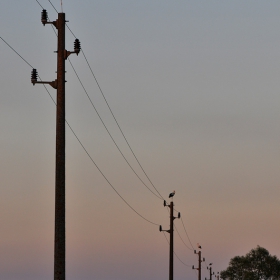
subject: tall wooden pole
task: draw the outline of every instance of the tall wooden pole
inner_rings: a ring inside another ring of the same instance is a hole
[[[210,271],[210,280],[212,280],[212,269],[211,265],[209,269]]]
[[[57,63],[57,109],[56,132],[56,162],[55,185],[55,238],[54,261],[54,280],[65,280],[65,13],[58,13],[57,27],[58,33]]]
[[[57,39],[57,79],[51,82],[45,81],[37,81],[38,74],[36,69],[33,69],[31,73],[31,82],[33,85],[38,84],[48,84],[57,90],[56,140],[56,150],[55,185],[55,224],[54,257],[54,280],[65,280],[65,258],[66,254],[65,245],[65,188],[65,120],[66,122],[65,113],[65,61],[69,55],[74,53],[78,55],[81,49],[79,40],[76,37],[74,44],[74,51],[67,51],[65,48],[65,13],[58,13],[58,19],[55,21],[48,21],[47,11],[43,8],[41,19],[41,21],[45,27],[46,24],[52,24],[56,27],[58,32]]]
[[[170,249],[169,266],[169,280],[173,280],[174,271],[173,268],[174,246],[174,236],[173,238],[174,230],[174,222],[173,224],[175,217],[174,219],[173,212],[174,205],[172,200],[169,207],[170,207]]]
[[[198,280],[201,280],[201,251],[198,252],[199,261],[198,272],[199,272],[198,275]]]
[[[168,230],[163,230],[161,224],[159,227],[160,232],[165,231],[169,233],[170,234],[169,251],[169,280],[173,280],[174,273],[174,269],[173,265],[174,261],[173,262],[174,250],[174,221],[176,218],[180,218],[180,212],[178,212],[178,217],[174,217],[173,212],[174,214],[174,204],[172,200],[170,203],[170,205],[167,205],[166,201],[164,199],[164,207],[167,206],[170,208],[170,229]]]

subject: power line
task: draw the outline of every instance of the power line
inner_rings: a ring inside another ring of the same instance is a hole
[[[109,110],[119,129],[122,135],[130,150],[137,162],[143,172],[153,187],[160,196],[163,201],[164,199],[163,197],[152,182],[151,180],[145,171],[143,167],[137,157],[128,141],[115,116],[107,100],[95,75],[89,63],[87,58],[84,53],[83,48],[81,51],[85,59],[97,85],[104,99],[107,106],[108,106]]]
[[[105,128],[111,139],[122,156],[130,168],[137,177],[148,190],[153,194],[160,199],[162,198],[160,197],[151,190],[140,177],[136,172],[123,153],[114,139],[112,135],[101,117],[96,107],[91,99],[80,78],[72,63],[70,59],[68,59],[71,66],[75,74],[81,85],[89,100],[97,115]]]
[[[149,220],[142,215],[131,206],[120,194],[113,185],[107,178],[105,175],[98,166],[90,155],[89,153],[79,138],[70,125],[66,119],[65,121],[66,123],[73,134],[79,143],[90,159],[100,173],[110,186],[123,201],[125,204],[139,216],[146,221],[154,225],[158,226],[160,225]],[[33,68],[31,64],[26,61],[22,56],[1,37],[2,41],[6,43],[6,45],[10,47],[22,60],[32,68]],[[45,85],[44,86],[48,94],[55,105],[56,105],[56,103]],[[40,76],[38,74],[38,78],[41,80]]]
[[[83,50],[82,48],[81,51],[89,68],[92,75],[105,102],[114,120],[122,135],[130,150],[138,164],[148,180],[159,195],[160,196],[162,200],[164,200],[163,196],[162,196],[153,183],[145,171],[138,158],[134,152],[126,137],[117,120],[109,104],[101,87],[97,79]],[[75,34],[73,32],[67,24],[66,25],[67,27],[74,37],[75,38],[76,38]]]
[[[192,250],[184,241],[181,236],[176,226],[174,225],[176,231],[184,245],[190,250]]]
[[[153,222],[147,219],[134,209],[120,194],[110,182],[98,166],[90,155],[89,153],[84,146],[76,134],[67,121],[68,120],[65,120],[68,126],[86,153],[92,162],[101,174],[103,177],[111,187],[116,193],[131,210],[132,210],[139,216],[143,219],[152,224],[155,225],[159,226],[159,224]]]
[[[81,50],[83,55],[89,68],[94,79],[99,89],[108,108],[124,139],[133,155],[136,160],[142,171],[145,175],[148,180],[159,195],[159,196],[152,191],[144,182],[140,177],[135,171],[131,165],[127,160],[110,133],[108,129],[97,111],[97,110],[90,98],[78,75],[71,62],[70,63],[75,73],[87,96],[90,101],[90,102],[97,114],[108,133],[112,140],[123,157],[127,163],[134,173],[138,178],[145,186],[147,188],[151,191],[150,192],[160,199],[164,200],[163,196],[162,196],[154,185],[141,164],[128,141],[115,116],[107,100],[97,79],[94,73],[84,52],[82,48]],[[73,32],[67,24],[66,25],[67,27],[74,37],[75,38],[77,38]],[[51,2],[52,1],[48,0],[56,11],[57,11],[54,6]]]
[[[40,5],[40,6],[43,10],[44,9],[42,5],[40,4],[38,0],[35,1]]]
[[[117,125],[127,144],[133,155],[138,163],[140,167],[151,184],[160,196],[160,197],[151,190],[144,182],[136,172],[126,158],[122,152],[114,139],[109,131],[107,127],[96,108],[91,99],[80,78],[71,61],[68,57],[68,59],[73,70],[78,79],[88,98],[95,111],[110,137],[121,154],[124,159],[127,163],[131,169],[141,182],[145,185],[147,189],[157,197],[163,199],[162,195],[160,194],[148,176],[138,159],[136,155],[133,151],[116,118],[110,106],[100,85],[84,52],[82,48],[81,51],[84,57],[92,75],[100,91],[107,106]],[[184,229],[184,230],[193,249],[194,249],[187,232],[182,219],[181,219]],[[175,228],[180,238],[186,247],[191,250],[186,244],[183,240],[176,227],[175,225]],[[74,37],[75,38],[77,38],[74,33],[67,24],[66,25],[68,29]],[[55,10],[57,12],[58,12],[50,0],[48,0],[49,2]],[[43,8],[41,4],[36,0],[37,3]],[[178,212],[178,211],[174,209],[174,210]]]
[[[66,119],[65,121],[66,123],[69,128],[87,155],[91,161],[95,166],[100,173],[110,186],[123,201],[125,204],[139,216],[146,221],[154,225],[158,226],[160,225],[149,220],[142,215],[131,206],[120,194],[108,179],[96,163],[91,156],[79,138],[73,129],[70,125]],[[56,103],[45,85],[44,86],[45,88],[52,100],[55,105],[56,105]],[[40,78],[39,75],[38,77]]]
[[[187,267],[192,267],[192,266],[185,263],[179,258],[175,251],[173,251],[173,252],[177,258],[181,263]],[[168,244],[169,244],[169,242],[166,236],[164,230],[163,232],[164,236]]]
[[[26,61],[14,48],[9,44],[1,37],[0,37],[3,42],[8,46],[9,46],[9,48],[13,50],[22,60],[32,68],[34,68],[31,64]]]
[[[52,6],[57,13],[58,13],[58,11],[55,7],[50,0],[47,1],[52,5]],[[36,1],[37,1],[38,0],[36,0]]]
[[[192,244],[188,234],[184,225],[181,212],[180,213],[181,216],[180,219],[183,225],[184,229],[185,232],[188,238],[189,242],[191,245],[192,249],[184,242],[180,234],[179,233],[178,229],[177,229],[175,225],[175,228],[180,238],[186,247],[190,250],[194,250],[194,248]],[[172,210],[177,211],[175,212],[179,213],[179,211],[175,209]],[[169,212],[169,208],[167,208],[168,213]]]
[[[190,239],[185,227],[182,217],[180,218],[182,219],[180,219],[183,225],[184,230],[191,245],[194,251],[194,247]]]
[[[65,122],[85,152],[100,173],[110,186],[129,208],[133,211],[139,216],[146,221],[154,225],[159,226],[159,224],[153,222],[147,219],[143,216],[130,205],[120,194],[110,182],[95,162],[82,143],[66,119]],[[96,82],[112,115],[114,118],[124,138],[132,152],[139,165],[142,169],[148,179],[158,193],[161,197],[157,196],[154,192],[150,190],[146,184],[145,185],[151,192],[159,198],[164,199],[152,183],[144,170],[141,165],[133,151],[121,129],[114,115],[98,82],[94,74],[84,53],[82,49],[83,56],[87,62],[89,67]],[[11,49],[28,65],[32,68],[34,67],[28,62],[9,44],[1,37],[0,37],[3,42]],[[95,109],[95,107],[87,93],[70,60],[69,61],[81,84],[85,91]],[[181,218],[185,232],[192,247],[193,248],[192,244],[189,237],[182,219]],[[175,255],[180,262],[186,266],[190,267],[190,265],[185,264],[178,256],[174,251]],[[44,86],[50,97],[56,106],[56,103],[45,85]],[[187,248],[191,250],[186,244],[183,240],[175,225],[175,228],[182,241],[186,246]],[[41,4],[36,0],[37,3],[43,8]],[[74,35],[72,31],[67,26],[70,31]],[[104,125],[107,131],[107,128],[104,123]],[[142,182],[144,181],[139,178]],[[52,4],[51,1],[48,2]],[[52,5],[56,11],[55,7]],[[111,135],[108,130],[109,135]],[[112,139],[114,143],[116,142]],[[98,112],[96,111],[98,115],[99,116]],[[40,75],[39,78],[41,80]],[[102,124],[103,122],[101,118]],[[164,233],[165,239],[166,237]]]

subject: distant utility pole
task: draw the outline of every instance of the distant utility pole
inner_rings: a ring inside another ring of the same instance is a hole
[[[210,263],[209,266],[208,268],[207,266],[207,270],[209,270],[209,274],[210,276],[209,280],[212,280],[212,276],[214,273],[215,272],[212,273],[212,265],[211,267],[212,263]],[[206,277],[205,280],[207,280]]]
[[[54,271],[54,280],[65,280],[65,61],[70,54],[75,53],[78,55],[80,51],[80,43],[78,39],[75,40],[74,45],[74,51],[72,52],[65,50],[65,13],[58,13],[58,19],[52,22],[48,21],[47,11],[43,9],[42,14],[41,21],[43,25],[48,24],[53,24],[56,28],[58,32],[57,39],[57,79],[51,82],[37,81],[37,69],[32,69],[31,80],[34,86],[37,83],[46,84],[50,84],[53,88],[57,89],[57,107],[56,130],[56,162],[55,185],[55,226]]]
[[[196,250],[194,250],[194,254],[197,254],[198,256],[198,266],[196,269],[193,265],[192,268],[193,269],[199,270],[198,271],[198,280],[201,280],[201,263],[205,261],[205,258],[202,259],[201,256],[201,251],[200,249],[197,253]],[[201,246],[198,247],[201,249]]]
[[[173,280],[174,271],[173,266],[174,260],[173,262],[174,250],[174,221],[176,218],[180,218],[180,212],[178,213],[178,217],[174,217],[173,215],[174,209],[174,204],[172,200],[170,203],[170,205],[167,205],[166,201],[164,199],[164,207],[167,206],[170,208],[170,229],[168,230],[162,230],[162,226],[160,224],[159,230],[168,232],[170,235],[170,239],[169,246],[170,244],[169,255],[169,280]]]

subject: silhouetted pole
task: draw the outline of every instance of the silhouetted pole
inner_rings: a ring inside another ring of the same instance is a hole
[[[159,230],[168,232],[170,234],[169,251],[169,280],[173,280],[174,270],[174,230],[174,221],[176,218],[180,218],[180,212],[178,213],[178,217],[174,217],[174,204],[172,200],[170,203],[170,205],[167,205],[165,199],[164,201],[164,206],[168,206],[170,209],[170,229],[168,230],[162,230],[162,226],[160,224]]]
[[[201,280],[201,251],[198,252],[199,260],[199,262],[198,273],[199,271],[198,276],[198,280]]]
[[[210,265],[209,269],[210,273],[210,280],[212,280],[212,267]]]
[[[57,27],[58,33],[57,63],[57,110],[56,133],[56,163],[55,186],[55,240],[54,263],[54,280],[65,280],[65,59],[64,55],[65,47],[65,13],[58,13]]]
[[[169,206],[170,208],[170,247],[169,264],[169,280],[173,280],[174,271],[173,270],[173,266],[174,248],[174,235],[173,222],[175,218],[174,219],[173,212],[174,205],[172,200]]]
[[[73,52],[66,51],[65,46],[65,13],[58,13],[58,19],[53,22],[49,22],[46,10],[43,10],[41,20],[43,24],[52,24],[56,27],[58,32],[57,37],[57,79],[51,82],[37,81],[37,77],[38,75],[36,69],[32,69],[31,80],[34,86],[37,83],[46,84],[50,84],[53,88],[57,89],[56,136],[56,156],[55,179],[55,224],[54,259],[54,280],[65,280],[65,205],[65,61],[70,54],[75,53],[78,55],[80,51],[80,43],[78,39],[75,39]]]
[[[209,270],[209,276],[210,274],[209,280],[212,280],[212,275],[214,275],[214,272],[212,272],[212,264],[214,263],[210,263],[208,268],[208,266],[207,265],[207,270]],[[207,278],[204,279],[207,280]]]
[[[198,266],[196,269],[193,265],[192,268],[193,269],[199,270],[198,271],[198,280],[201,280],[201,265],[202,261],[205,261],[204,257],[203,260],[201,256],[201,251],[196,252],[196,250],[194,250],[194,253],[198,255]],[[200,246],[199,248],[201,248]]]

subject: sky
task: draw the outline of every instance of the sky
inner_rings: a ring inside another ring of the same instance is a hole
[[[168,194],[176,189],[174,199],[175,209],[181,213],[181,219],[175,219],[174,246],[174,280],[197,279],[197,274],[190,266],[197,266],[197,256],[193,251],[200,242],[205,261],[202,265],[202,278],[209,277],[206,267],[212,261],[214,272],[226,269],[231,257],[245,254],[258,245],[280,258],[279,232],[280,132],[278,122],[280,115],[279,75],[280,71],[279,1],[243,0],[228,1],[216,0],[117,0],[63,1],[53,0],[12,1],[2,0],[0,16],[1,35],[0,46],[1,61],[0,142],[0,184],[1,188],[0,203],[0,280],[53,280],[55,147],[55,133],[56,109],[52,99],[56,100],[56,91],[49,86],[32,85],[30,79],[32,67],[37,69],[43,81],[53,81],[56,77],[56,35],[50,25],[44,26],[40,23],[42,7],[47,9],[50,20],[57,20],[57,12],[65,11],[68,27],[66,34],[66,49],[72,51],[75,36],[80,40],[83,52],[79,56],[73,55],[66,61],[66,118],[79,141],[67,126],[66,131],[66,274],[68,280],[81,279],[117,280],[168,279],[169,252],[168,233],[159,232],[159,225],[169,230],[169,212],[164,206],[155,189],[169,202]],[[97,84],[89,68],[88,62],[97,80]],[[135,174],[126,162],[124,156],[133,168]]]

